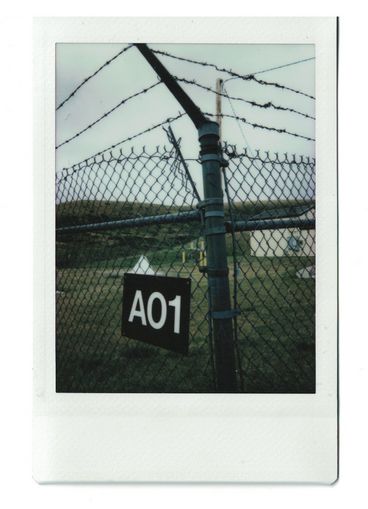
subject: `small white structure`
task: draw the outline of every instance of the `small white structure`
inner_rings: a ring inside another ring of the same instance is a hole
[[[251,232],[250,241],[251,255],[259,257],[273,257],[294,256],[311,257],[315,256],[315,230],[302,230],[298,228],[281,228],[270,230],[262,230]],[[314,209],[310,209],[305,213],[299,216],[300,219],[314,219]]]
[[[312,265],[301,269],[296,272],[296,276],[301,279],[315,279],[315,265]]]
[[[141,274],[148,275],[152,275],[159,274],[154,270],[153,270],[146,256],[142,255],[141,255],[138,261],[132,269],[128,271],[128,273]]]

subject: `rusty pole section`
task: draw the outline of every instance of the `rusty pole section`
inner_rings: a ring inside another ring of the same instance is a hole
[[[221,144],[222,138],[222,116],[221,118],[222,110],[222,88],[223,80],[219,78],[216,81],[216,120],[219,126],[219,139]]]

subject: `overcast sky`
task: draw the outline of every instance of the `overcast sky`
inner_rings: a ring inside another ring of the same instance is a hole
[[[137,49],[133,46],[84,85],[56,114],[57,145],[81,130],[126,97],[156,82],[158,77]],[[91,129],[56,151],[56,169],[68,167],[136,133],[179,113],[182,108],[164,85],[160,84],[151,91],[123,105]],[[249,74],[314,56],[314,45],[263,45],[156,44],[148,46],[181,56],[216,64],[242,74]],[[69,44],[57,44],[56,53],[56,105],[60,104],[81,82],[126,45],[122,44]],[[258,149],[266,151],[310,156],[314,157],[315,149],[314,142],[253,128],[242,123],[240,128],[234,119],[223,119],[223,140],[236,144],[239,150],[243,150],[245,143],[251,151]],[[271,101],[275,104],[295,109],[315,117],[315,101],[299,94],[238,79],[232,79],[225,84],[228,95],[262,103]],[[285,129],[311,138],[315,138],[315,121],[292,113],[258,108],[236,101],[231,101],[236,114],[254,123]],[[260,74],[258,78],[279,83],[315,96],[315,60],[309,61]],[[227,79],[231,76],[209,68],[157,55],[172,74],[196,81],[211,88],[215,88],[217,78]],[[182,138],[182,149],[184,156],[190,158],[197,157],[199,148],[196,129],[187,116],[171,124],[175,135]],[[120,146],[126,152],[132,146],[139,149],[144,145],[149,149],[162,144],[169,145],[165,132],[159,128]],[[215,113],[215,95],[190,85],[181,84],[202,111]],[[229,100],[222,98],[222,112],[233,114]],[[201,181],[197,166],[190,168],[196,181]]]

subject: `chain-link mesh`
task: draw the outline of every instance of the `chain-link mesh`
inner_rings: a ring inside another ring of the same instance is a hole
[[[313,223],[315,212],[315,159],[285,155],[250,154],[246,151],[239,154],[235,146],[225,145],[224,152],[230,166],[224,170],[225,186],[231,223],[232,238],[229,242],[228,255],[233,258],[232,284],[234,307],[239,309],[240,313],[234,320],[234,327],[238,360],[239,382],[242,391],[256,393],[272,393],[315,392],[315,231],[289,225],[293,219],[305,224]]]
[[[153,153],[131,151],[128,155],[111,153],[63,171],[57,175],[56,189],[57,241],[57,390],[64,392],[207,392],[213,390],[214,384],[208,334],[207,286],[205,277],[199,270],[201,221],[169,224],[164,221],[169,215],[195,211],[195,195],[174,149],[158,149]],[[187,357],[121,336],[121,317],[123,274],[128,271],[145,274],[191,277],[192,283],[190,330],[190,351]],[[117,229],[78,231],[66,229],[78,225],[93,225],[134,218],[138,219],[151,217],[151,223],[144,226],[122,226]]]
[[[200,216],[196,208],[198,196],[177,146],[171,149],[158,148],[150,154],[147,150],[103,154],[58,173],[56,180],[56,216],[58,229],[56,247],[56,281],[57,391],[65,392],[216,392],[211,331],[208,315],[207,279],[205,273],[206,253]],[[225,145],[224,155],[230,166],[224,170],[225,207],[228,235],[228,264],[232,268],[230,282],[235,307],[240,313],[234,321],[239,392],[311,392],[315,391],[314,276],[315,239],[313,230],[290,225],[291,218],[306,223],[314,218],[315,163],[313,159],[245,152],[239,153],[235,146]],[[189,357],[121,336],[121,318],[123,274],[129,272],[191,277],[192,283]],[[170,215],[186,215],[184,222],[166,222]]]

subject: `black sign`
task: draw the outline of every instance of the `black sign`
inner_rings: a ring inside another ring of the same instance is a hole
[[[189,335],[190,291],[191,280],[187,278],[179,278],[141,275],[126,273],[124,277],[122,324],[122,334],[128,337],[152,344],[173,351],[188,355]]]

